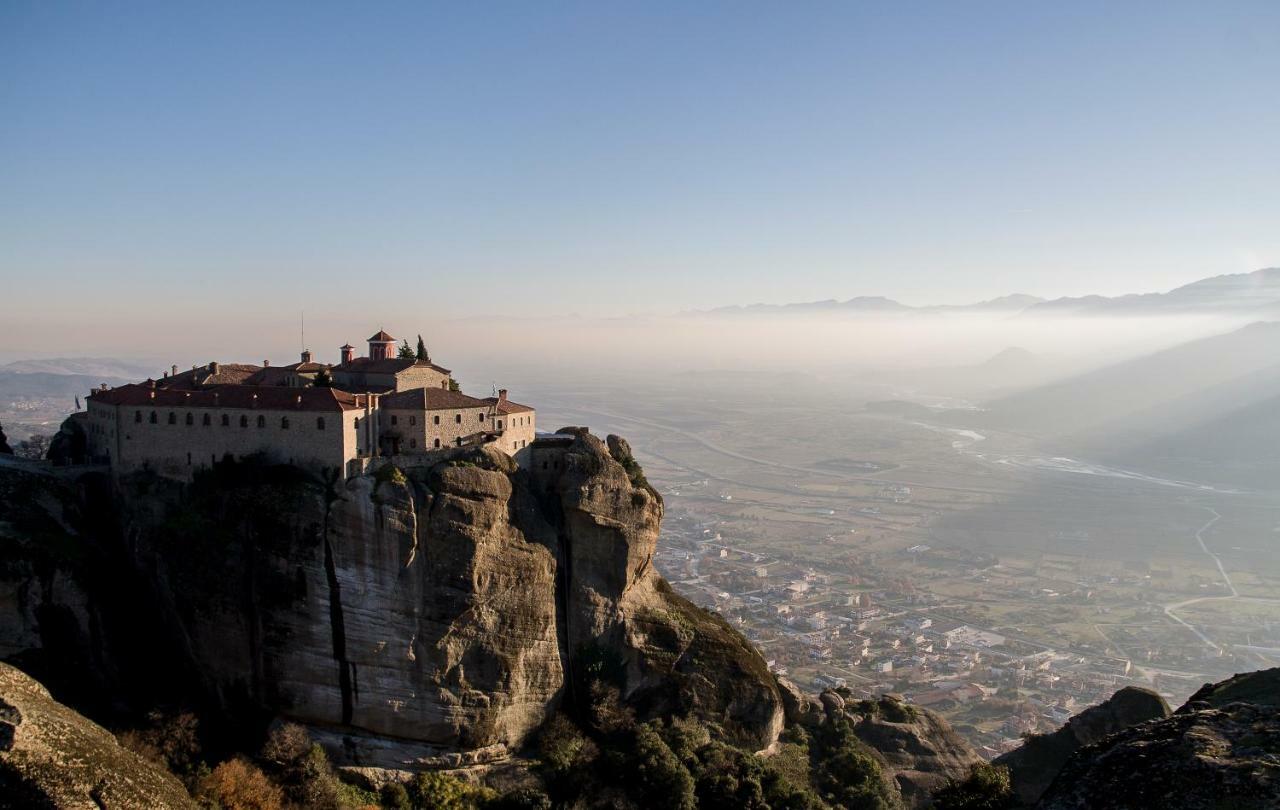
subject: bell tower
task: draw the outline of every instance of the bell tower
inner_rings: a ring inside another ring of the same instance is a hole
[[[380,331],[368,339],[368,357],[372,360],[381,360],[392,359],[394,355],[395,338],[390,335],[385,331]]]

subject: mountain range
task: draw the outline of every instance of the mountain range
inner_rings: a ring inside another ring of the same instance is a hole
[[[1138,293],[1112,297],[1096,295],[1047,299],[1025,294],[1012,294],[968,305],[912,306],[881,296],[861,296],[842,301],[833,299],[811,302],[780,304],[757,304],[720,307],[701,314],[801,314],[819,312],[878,314],[943,313],[993,313],[1039,315],[1154,315],[1208,313],[1238,313],[1260,318],[1280,314],[1280,268],[1272,267],[1245,273],[1220,275],[1199,280],[1166,292]]]

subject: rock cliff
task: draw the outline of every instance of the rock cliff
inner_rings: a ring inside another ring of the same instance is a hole
[[[981,757],[951,726],[943,717],[925,708],[906,704],[898,695],[886,694],[871,700],[850,699],[847,692],[827,690],[820,694],[816,705],[808,700],[785,679],[782,683],[789,721],[811,726],[819,722],[848,722],[851,731],[880,764],[886,777],[906,807],[927,807],[930,803],[932,794],[953,780],[963,780],[974,766],[984,762]]]
[[[1105,702],[1086,709],[1073,717],[1057,731],[1028,738],[1022,746],[997,758],[993,764],[1008,767],[1014,793],[1023,804],[1035,804],[1064,765],[1076,751],[1119,731],[1149,720],[1167,717],[1171,709],[1161,696],[1150,690],[1137,687],[1124,687]]]
[[[39,513],[41,542],[33,542],[31,525],[8,532],[7,541],[32,551],[0,581],[15,608],[0,626],[0,641],[10,655],[44,651],[38,606],[67,611],[66,623],[81,634],[78,650],[96,650],[104,679],[123,671],[112,625],[129,624],[147,636],[147,661],[165,661],[170,683],[191,684],[189,696],[230,713],[280,715],[326,728],[342,747],[334,753],[352,763],[406,768],[433,755],[467,753],[491,758],[520,743],[555,710],[579,711],[592,680],[608,680],[641,717],[691,713],[719,727],[727,739],[759,750],[773,743],[783,724],[781,694],[758,652],[724,622],[675,595],[651,565],[663,508],[622,440],[573,431],[550,456],[519,469],[509,457],[489,449],[459,449],[403,471],[388,465],[348,481],[321,480],[295,468],[260,461],[226,462],[186,485],[144,473],[121,479],[91,507],[86,493],[104,482],[69,488],[45,477],[22,480],[0,470],[0,483],[30,489],[24,499],[49,502]],[[86,548],[102,560],[125,561],[110,589],[94,585],[99,564],[83,565]],[[108,616],[120,606],[92,596],[122,587],[136,591],[128,620]],[[66,561],[35,559],[48,543],[76,550]],[[25,503],[7,510],[30,524],[32,509]]]
[[[109,732],[53,699],[43,686],[19,670],[0,663],[0,808],[31,810],[38,808],[104,808],[108,810],[140,810],[144,808],[195,808],[184,786],[175,777],[143,758],[121,747]]]

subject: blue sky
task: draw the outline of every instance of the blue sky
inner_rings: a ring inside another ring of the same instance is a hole
[[[614,3],[10,3],[0,4],[0,277],[7,301],[58,301],[56,310],[15,312],[10,325],[156,317],[157,309],[202,324],[219,317],[250,326],[287,311],[452,315],[667,312],[726,304],[883,294],[913,303],[962,302],[1017,291],[1048,295],[1161,290],[1208,275],[1280,264],[1280,3]]]

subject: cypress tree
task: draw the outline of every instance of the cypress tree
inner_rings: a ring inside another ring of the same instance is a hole
[[[416,359],[430,362],[430,358],[421,334],[418,334]]]

